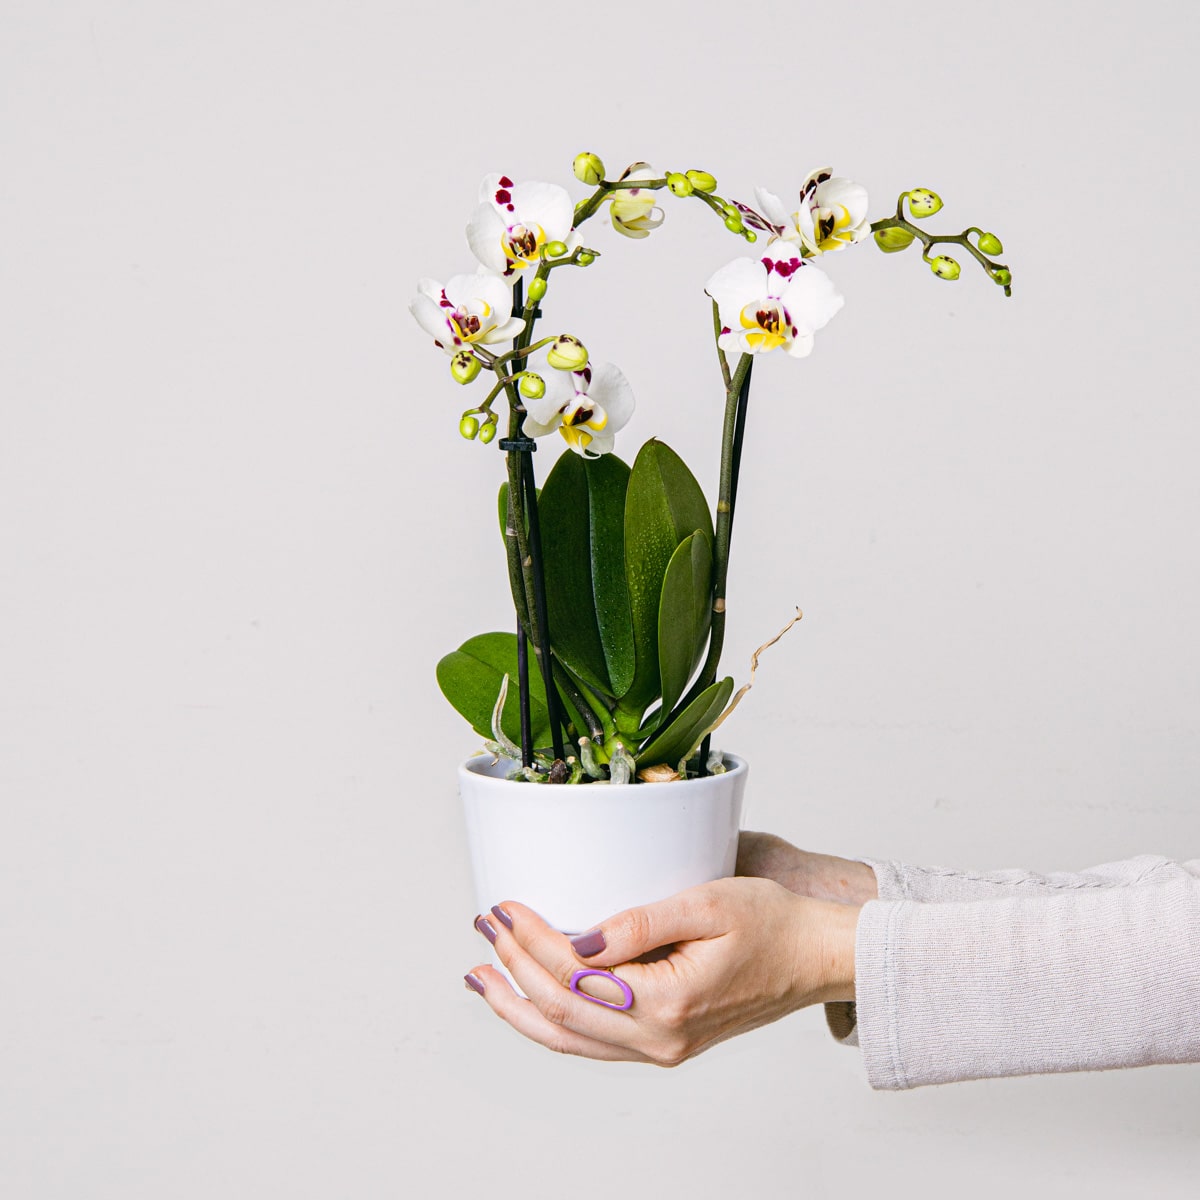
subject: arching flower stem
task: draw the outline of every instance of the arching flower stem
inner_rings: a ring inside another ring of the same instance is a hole
[[[899,195],[895,217],[881,218],[870,225],[872,233],[885,229],[900,228],[922,243],[924,257],[928,262],[930,249],[935,245],[960,245],[974,257],[990,277],[995,271],[1008,269],[1006,265],[988,257],[971,241],[969,235],[981,233],[977,227],[971,227],[956,235],[935,235],[927,233],[922,227],[904,216],[904,202],[909,192],[904,192]],[[1006,296],[1011,296],[1011,285],[1005,285],[1003,291]]]
[[[740,356],[727,387],[722,439],[721,465],[713,553],[713,604],[711,629],[708,649],[705,661],[695,682],[662,725],[664,727],[714,681],[723,647],[726,616],[725,592],[727,583],[734,504],[744,436],[744,417],[739,421],[739,412],[744,411],[748,398],[753,355],[747,353]]]

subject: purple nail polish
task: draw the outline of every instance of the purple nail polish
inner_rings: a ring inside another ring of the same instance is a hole
[[[576,936],[570,940],[574,950],[580,957],[590,957],[600,953],[606,948],[606,942],[601,929],[595,929]]]
[[[486,937],[489,942],[494,945],[497,939],[498,935],[497,931],[483,915],[477,917],[474,923],[477,930]]]
[[[511,931],[513,927],[512,919],[507,912],[498,906],[492,906],[491,911],[500,922]]]
[[[477,993],[481,996],[485,994],[485,988],[483,982],[476,976],[472,973],[468,973],[464,977],[466,984]]]

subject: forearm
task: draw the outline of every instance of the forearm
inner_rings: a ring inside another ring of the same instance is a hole
[[[885,900],[864,906],[857,926],[855,983],[858,1036],[872,1087],[891,1089],[994,1076],[1200,1061],[1200,880],[1191,875],[1155,885],[1064,890],[1054,894],[932,904]]]

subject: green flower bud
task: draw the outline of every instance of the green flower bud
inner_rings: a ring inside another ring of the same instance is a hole
[[[559,258],[565,256],[568,251],[567,247],[562,241],[553,241],[546,244],[545,249],[545,255],[549,258]]]
[[[528,399],[539,399],[545,394],[545,384],[541,377],[528,371],[521,376],[518,387],[521,395]]]
[[[993,233],[989,232],[985,232],[978,238],[978,249],[983,253],[987,255],[997,255],[1003,253],[1003,245],[999,238]]]
[[[605,177],[605,167],[600,157],[591,152],[582,152],[575,157],[573,164],[573,171],[576,178],[581,182],[590,186],[594,186],[600,183]]]
[[[470,351],[460,351],[451,358],[450,366],[452,377],[460,384],[464,385],[468,384],[478,377],[482,368],[482,362]]]
[[[588,363],[588,351],[581,341],[573,336],[564,334],[559,337],[551,347],[548,354],[548,363],[556,369],[566,371],[581,371]]]
[[[536,277],[530,281],[527,291],[527,299],[531,302],[536,303],[543,299],[547,291],[547,282],[545,278],[540,277]]]
[[[941,198],[931,190],[923,188],[918,188],[909,192],[908,197],[910,212],[915,219],[922,219],[936,214],[943,206]]]
[[[728,217],[736,217],[740,219],[740,211],[734,204],[726,202],[721,205],[722,212]]]
[[[705,193],[710,193],[716,190],[717,182],[716,178],[707,172],[698,170],[687,170],[686,178],[695,190]]]
[[[744,232],[744,225],[740,215],[732,215],[726,217],[725,224],[726,228],[734,233],[740,234]]]
[[[495,417],[489,413],[488,419],[486,420],[479,433],[479,441],[485,444],[490,443],[494,438],[497,428]]]
[[[749,243],[753,243],[757,241],[757,234],[751,230],[743,228],[742,233],[743,238]]]
[[[958,279],[962,270],[957,261],[948,256],[938,256],[930,261],[931,270],[939,278],[950,281]]]
[[[584,266],[590,266],[595,260],[595,255],[585,250],[580,252],[577,256],[576,260],[579,265]]]
[[[468,414],[463,416],[460,421],[459,430],[461,436],[467,440],[474,440],[477,436],[479,432],[479,421],[473,416]]]
[[[991,275],[994,281],[1000,286],[1007,287],[1011,285],[1012,278],[1011,273],[1007,268],[1000,268],[992,271]]]
[[[878,247],[885,253],[894,253],[904,250],[914,242],[914,235],[901,227],[889,227],[875,232],[874,239]]]
[[[694,184],[683,174],[674,172],[667,175],[666,179],[668,187],[673,194],[679,197],[688,197],[694,192]]]

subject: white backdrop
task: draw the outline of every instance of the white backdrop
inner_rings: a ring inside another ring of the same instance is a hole
[[[874,1094],[813,1010],[725,1045],[673,1072],[560,1059],[511,1034],[460,981],[485,948],[474,931],[453,766],[475,740],[435,690],[434,662],[471,633],[509,624],[493,506],[501,456],[457,437],[462,396],[405,310],[418,277],[470,269],[462,230],[486,170],[569,183],[574,152],[714,171],[726,193],[793,192],[809,168],[827,163],[868,185],[880,216],[904,187],[934,186],[947,201],[938,225],[995,229],[1016,275],[1011,301],[973,269],[946,285],[909,254],[886,258],[868,244],[827,263],[848,301],[806,362],[764,362],[756,377],[733,557],[727,666],[734,674],[799,603],[806,619],[769,655],[725,742],[752,760],[751,822],[813,848],[968,867],[1078,868],[1140,852],[1200,855],[1200,642],[1195,633],[1200,426],[1194,379],[1197,16],[1193,7],[1147,2],[805,6],[484,4],[3,2],[0,34],[0,1189],[7,1198],[541,1196],[973,1194],[1191,1195],[1199,1159],[1200,1068],[988,1082],[896,1095]],[[719,402],[702,281],[739,248],[697,206],[673,202],[660,233],[636,245],[595,221],[599,264],[556,288],[554,301],[601,358],[620,362],[640,399],[622,447],[661,435],[714,483]]]

